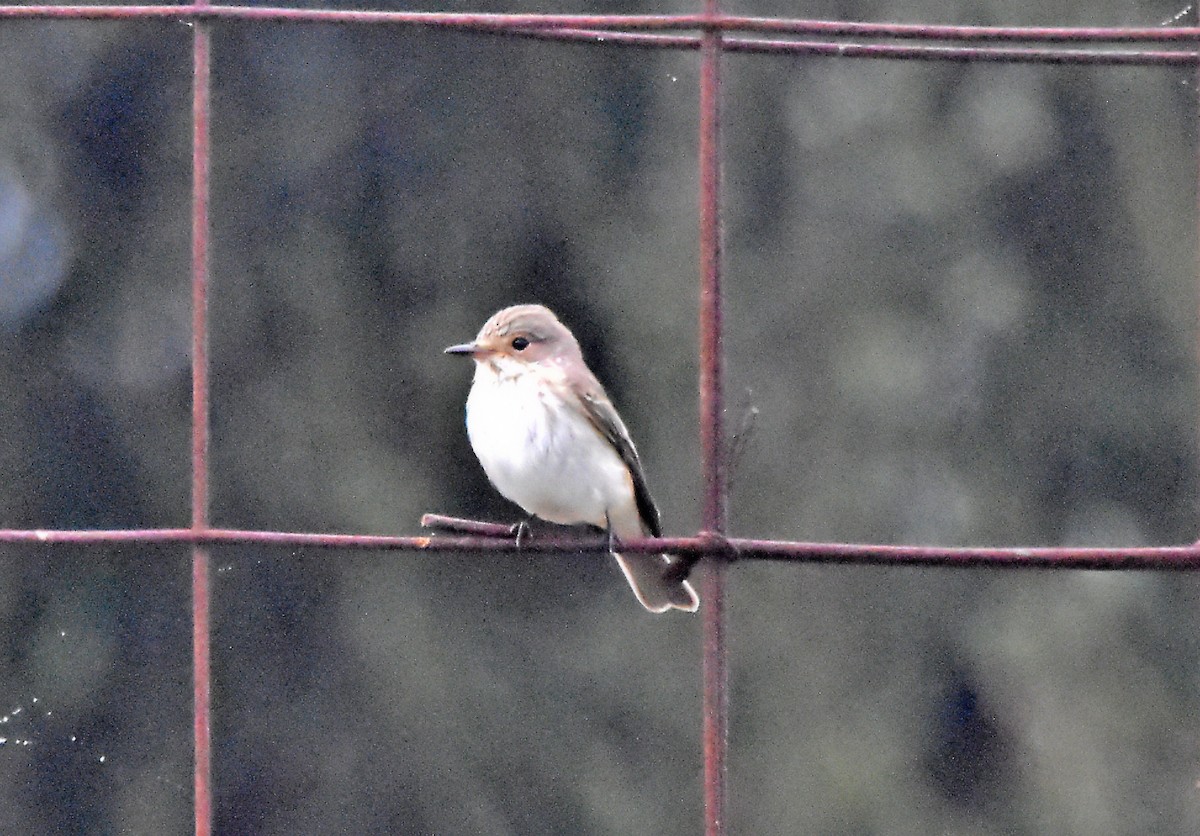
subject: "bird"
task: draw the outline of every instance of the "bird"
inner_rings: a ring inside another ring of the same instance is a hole
[[[474,360],[474,375],[466,405],[466,426],[470,444],[492,486],[531,516],[562,525],[586,524],[605,530],[617,539],[661,535],[660,515],[649,491],[638,452],[625,425],[599,381],[586,364],[576,338],[551,310],[539,304],[522,304],[504,308],[488,318],[473,341],[445,348],[445,354],[468,356]],[[665,555],[612,553],[640,604],[651,613],[698,610],[699,599],[689,581],[664,576],[675,558]]]

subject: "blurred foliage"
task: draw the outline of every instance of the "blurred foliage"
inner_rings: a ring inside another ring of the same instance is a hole
[[[732,530],[751,536],[955,544],[1168,544],[1196,539],[1196,77],[1185,70],[952,65],[730,56],[725,60],[726,283],[731,424],[750,403],[761,411],[732,496]],[[469,365],[441,355],[504,304],[540,300],[572,326],[637,438],[670,533],[700,524],[696,428],[696,56],[399,29],[217,24],[213,38],[212,519],[219,526],[411,534],[424,510],[510,520],[518,515],[487,486],[461,427]],[[643,614],[610,561],[580,558],[304,553],[231,549],[214,553],[214,748],[218,833],[697,833],[700,820],[698,619]],[[1193,833],[1200,829],[1200,737],[1187,721],[1200,710],[1200,581],[1182,574],[1025,573],[740,564],[731,571],[731,829],[738,833]],[[49,528],[181,525],[188,522],[190,27],[159,23],[3,23],[0,38],[0,526]],[[181,833],[191,826],[189,558],[181,549],[7,550],[0,561],[0,832]],[[1156,25],[1180,10],[1161,3],[817,3],[807,16],[956,23]],[[748,0],[728,8],[746,14],[798,14],[792,5]],[[479,10],[584,10],[489,3]],[[671,3],[601,11],[685,11]]]

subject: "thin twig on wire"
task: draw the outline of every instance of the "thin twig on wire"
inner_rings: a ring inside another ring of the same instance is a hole
[[[494,522],[466,519],[430,513],[425,513],[420,519],[420,527],[469,534],[501,538],[509,538],[514,535],[513,526]]]

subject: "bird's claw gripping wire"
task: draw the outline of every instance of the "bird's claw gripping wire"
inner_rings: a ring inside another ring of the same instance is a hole
[[[516,549],[521,550],[527,542],[532,538],[532,531],[529,518],[514,523],[510,528],[508,533],[515,538]]]

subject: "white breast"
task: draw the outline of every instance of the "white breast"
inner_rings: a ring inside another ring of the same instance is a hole
[[[498,373],[488,365],[479,363],[467,404],[467,428],[471,444],[489,479],[504,496],[532,514],[552,522],[566,524],[585,523],[605,527],[608,514],[627,513],[634,501],[630,474],[616,452],[585,417],[565,408],[552,389],[538,385],[539,379],[530,367],[522,365],[516,373]]]

